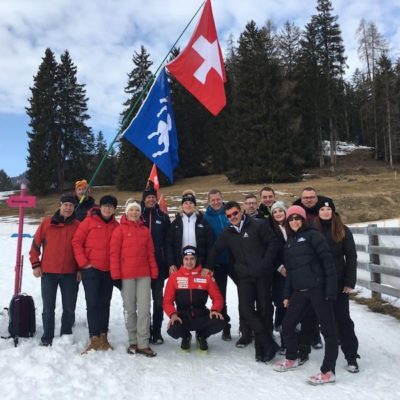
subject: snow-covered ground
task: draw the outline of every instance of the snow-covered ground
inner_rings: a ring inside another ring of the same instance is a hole
[[[314,387],[305,383],[306,377],[318,371],[323,355],[321,350],[313,351],[309,362],[295,370],[285,373],[273,372],[271,365],[254,362],[254,346],[239,350],[234,346],[238,330],[237,298],[234,285],[230,283],[228,289],[228,306],[232,321],[233,342],[223,342],[218,335],[209,339],[210,353],[204,357],[193,349],[189,355],[179,351],[179,342],[170,338],[164,333],[165,345],[153,346],[159,355],[152,359],[137,355],[133,356],[126,353],[127,337],[123,321],[122,304],[119,292],[115,290],[112,302],[110,326],[110,342],[116,347],[114,351],[80,355],[87,341],[86,313],[83,289],[79,292],[76,320],[72,344],[62,338],[55,338],[52,348],[43,348],[38,345],[42,331],[41,312],[40,281],[33,277],[28,261],[29,239],[24,239],[23,252],[26,261],[22,289],[33,296],[37,309],[37,335],[31,339],[21,339],[20,345],[15,349],[11,340],[0,340],[0,400],[75,399],[179,399],[209,399],[217,397],[221,400],[248,399],[337,399],[339,398],[400,400],[400,389],[397,368],[400,361],[400,322],[391,317],[372,313],[364,306],[351,303],[351,310],[360,344],[360,374],[351,374],[346,371],[346,363],[341,353],[337,360],[337,384],[323,387]],[[7,306],[13,293],[15,256],[17,239],[9,237],[17,230],[16,222],[0,219],[0,306]],[[0,313],[0,333],[6,336],[8,320],[6,310]],[[61,306],[58,301],[56,331],[59,330]],[[36,227],[32,225],[25,225],[25,232],[33,234]]]
[[[372,150],[373,148],[371,147],[358,145],[348,142],[337,141],[336,144],[336,155],[339,156],[343,156],[352,153],[353,151],[361,149],[366,150]],[[326,140],[324,140],[322,144],[323,148],[324,154],[328,156],[330,153],[330,141]]]

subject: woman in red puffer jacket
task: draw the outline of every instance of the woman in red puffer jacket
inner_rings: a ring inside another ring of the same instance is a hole
[[[110,245],[110,263],[111,275],[114,280],[122,280],[121,294],[122,294],[126,324],[129,340],[128,354],[139,353],[151,358],[157,354],[149,347],[150,327],[151,283],[151,279],[158,279],[158,269],[155,258],[154,247],[150,231],[143,223],[141,216],[141,208],[139,204],[130,198],[126,204],[125,214],[121,218],[120,225],[113,233]]]

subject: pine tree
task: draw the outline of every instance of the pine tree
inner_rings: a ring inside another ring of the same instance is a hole
[[[98,173],[96,179],[96,185],[102,186],[103,185],[115,185],[116,165],[116,158],[115,151],[112,149],[105,160],[103,161],[104,156],[107,152],[108,149],[107,144],[102,131],[99,131],[97,135],[95,140],[94,153],[92,161],[92,169],[91,174],[95,173],[95,168],[97,168],[103,160],[101,168]]]
[[[0,169],[0,191],[12,190],[13,189],[13,185],[11,179],[3,169]]]
[[[27,178],[29,182],[30,192],[37,194],[44,194],[57,187],[56,165],[54,163],[53,153],[55,146],[55,138],[58,131],[57,120],[58,109],[57,96],[57,63],[53,52],[48,48],[46,50],[37,74],[34,78],[34,85],[30,89],[32,94],[29,100],[30,106],[25,109],[30,119],[28,137],[29,138],[27,163],[28,167],[27,174]]]
[[[140,190],[145,187],[152,165],[145,155],[141,152],[123,137],[120,141],[120,148],[118,158],[117,185],[119,189],[128,190]],[[141,46],[140,52],[135,52],[132,59],[134,66],[133,70],[128,75],[128,83],[124,90],[130,97],[122,104],[125,108],[121,115],[121,124],[122,130],[127,127],[134,116],[136,115],[141,103],[144,101],[146,93],[143,92],[147,84],[152,78],[152,74],[149,69],[153,62],[149,60],[150,56],[144,46]],[[132,109],[140,96],[142,96],[140,101],[136,108]],[[147,92],[150,86],[148,85]]]
[[[63,191],[64,181],[74,181],[76,177],[88,175],[91,157],[94,151],[94,137],[90,127],[86,126],[86,122],[89,118],[85,85],[77,83],[77,68],[72,61],[68,51],[65,51],[61,57],[61,61],[58,67],[57,74],[57,80],[58,86],[57,99],[59,108],[58,119],[58,132],[56,146],[54,153],[58,180],[57,188]]]

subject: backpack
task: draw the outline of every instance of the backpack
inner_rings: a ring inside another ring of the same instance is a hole
[[[36,331],[36,326],[35,309],[34,302],[32,297],[26,294],[17,294],[12,297],[8,311],[9,317],[9,324],[8,328],[10,336],[14,339],[15,348],[17,346],[19,337],[33,337]]]

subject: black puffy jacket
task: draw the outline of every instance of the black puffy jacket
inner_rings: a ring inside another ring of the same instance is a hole
[[[210,256],[207,262],[207,268],[214,269],[218,256],[224,249],[228,248],[234,260],[234,269],[238,278],[248,278],[246,277],[257,278],[271,276],[276,268],[274,264],[278,247],[278,240],[269,223],[264,220],[257,219],[244,215],[244,222],[240,233],[232,226],[226,228],[221,234],[215,243],[211,251]]]
[[[332,252],[334,258],[336,269],[339,289],[343,289],[344,286],[354,288],[356,283],[357,275],[357,253],[353,235],[349,228],[345,225],[345,237],[341,242],[337,243],[332,239],[331,228],[331,221],[325,221],[321,220],[322,233],[325,237]]]
[[[293,291],[304,290],[321,287],[324,291],[325,297],[330,300],[336,299],[337,291],[337,276],[333,256],[325,237],[318,231],[311,227],[306,226],[302,228],[289,237],[285,245],[284,250],[285,266],[287,270],[287,277],[285,285],[284,297],[288,299]]]

